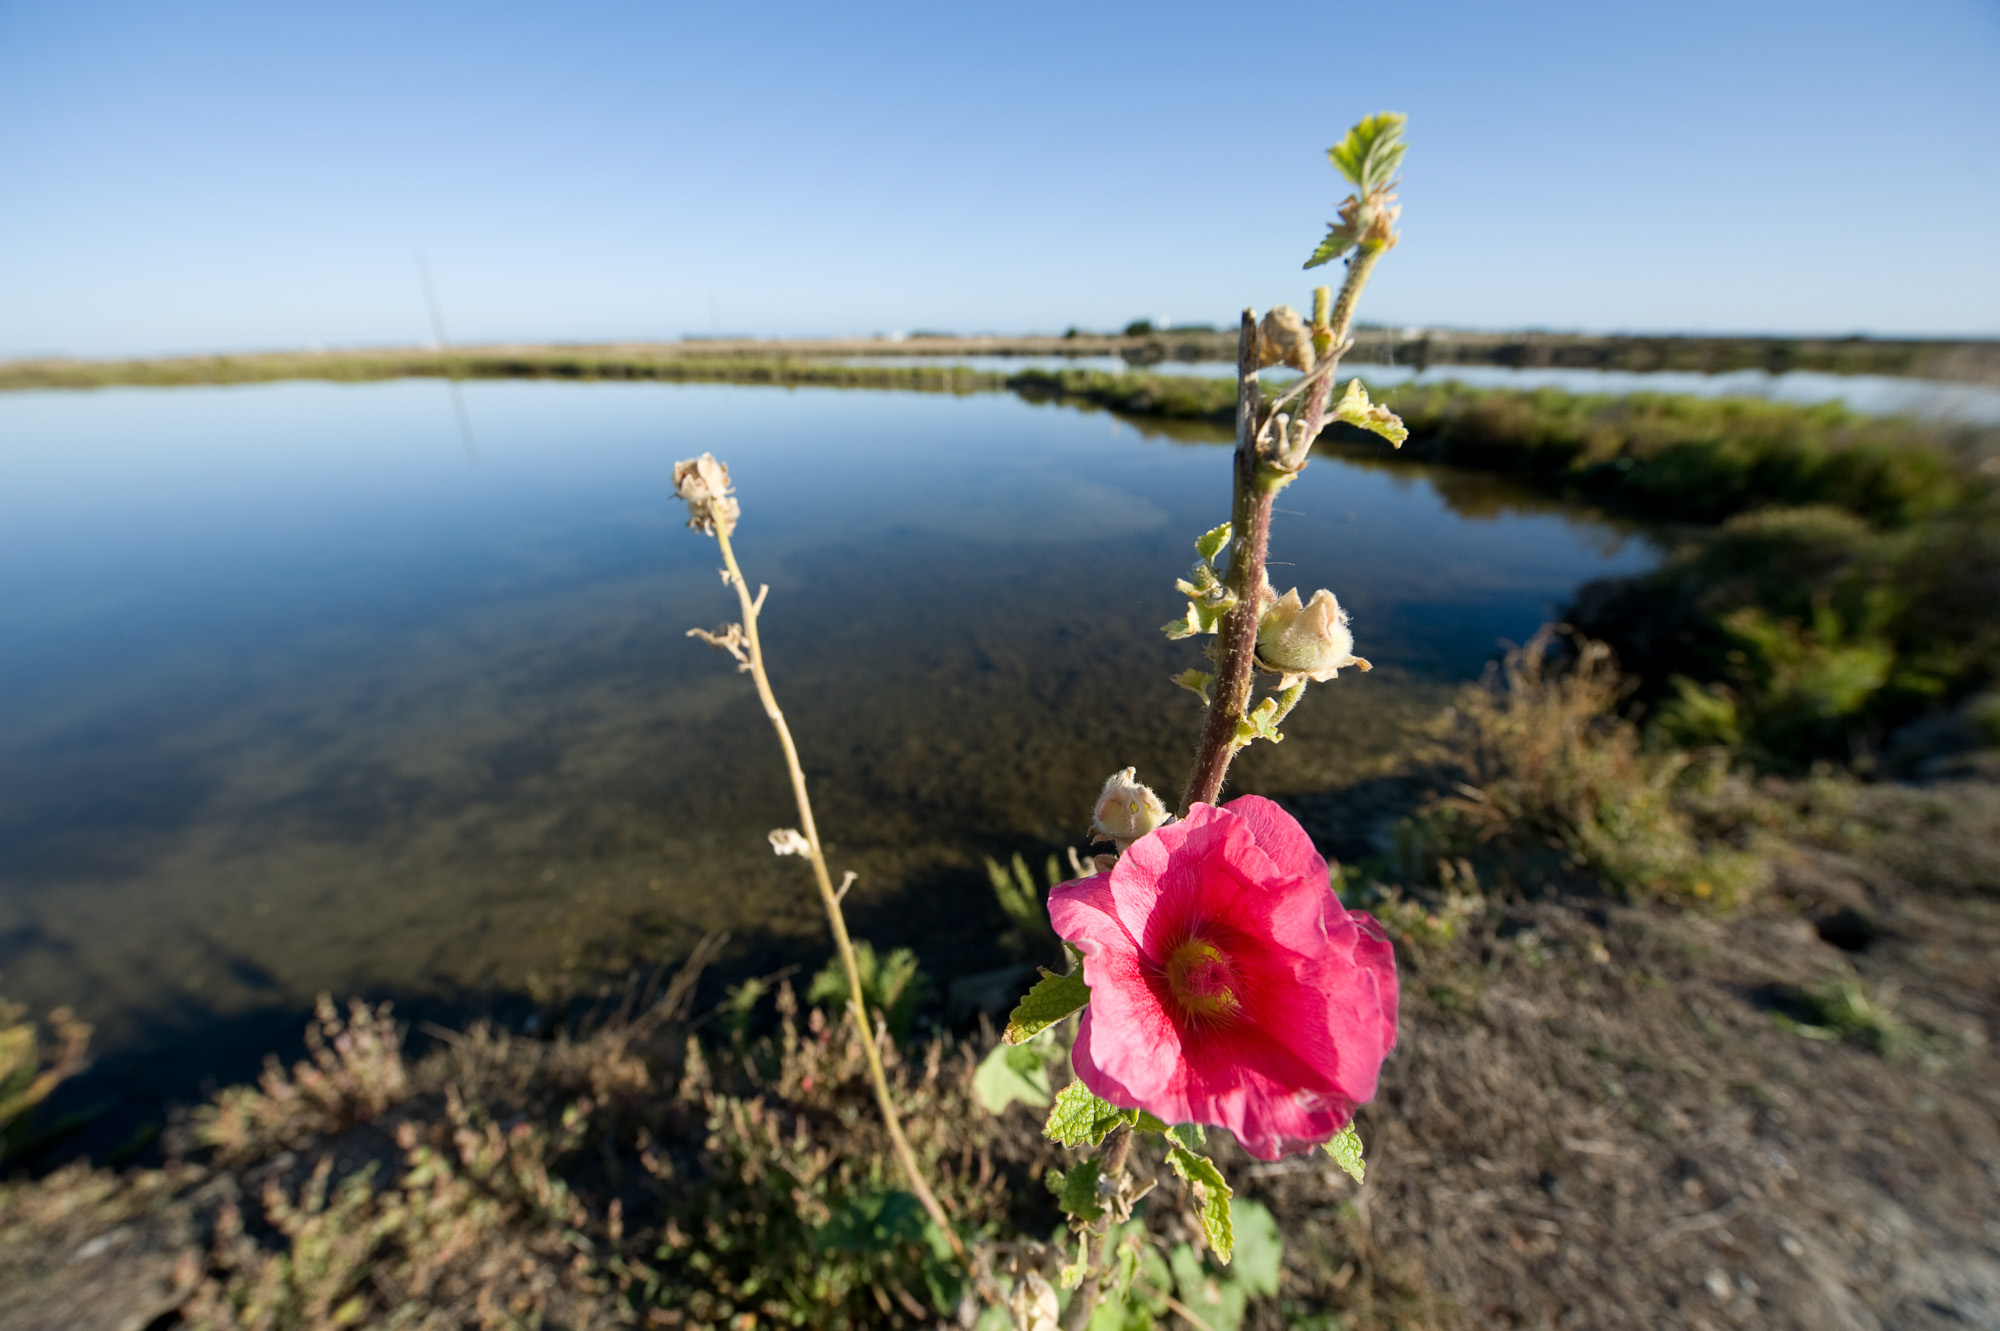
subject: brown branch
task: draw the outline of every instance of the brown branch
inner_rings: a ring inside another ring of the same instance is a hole
[[[1237,725],[1248,713],[1254,678],[1257,627],[1261,616],[1271,513],[1275,493],[1304,465],[1310,447],[1323,427],[1340,355],[1347,346],[1357,300],[1385,246],[1364,243],[1353,255],[1337,301],[1324,286],[1315,290],[1313,332],[1317,379],[1306,392],[1297,449],[1286,439],[1272,437],[1269,457],[1259,447],[1272,411],[1263,402],[1258,376],[1262,353],[1254,311],[1244,310],[1239,333],[1239,372],[1232,506],[1233,538],[1225,584],[1237,599],[1235,607],[1223,618],[1212,650],[1217,666],[1211,702],[1179,813],[1184,818],[1195,802],[1214,803],[1219,799],[1228,768],[1238,748]]]
[[[1239,375],[1230,556],[1225,583],[1238,602],[1223,618],[1214,649],[1217,669],[1210,706],[1193,769],[1178,812],[1184,817],[1194,802],[1215,803],[1236,746],[1237,722],[1246,714],[1250,694],[1272,503],[1276,491],[1259,485],[1258,435],[1264,423],[1259,377],[1260,345],[1254,311],[1245,309],[1240,323],[1238,369]]]
[[[900,1167],[910,1187],[963,1264],[967,1252],[950,1221],[924,1177],[902,1128],[866,1004],[857,961],[841,908],[841,897],[849,884],[834,887],[817,832],[803,772],[796,747],[765,670],[757,624],[764,594],[761,590],[753,600],[731,547],[727,524],[717,524],[717,540],[741,605],[749,667],[758,695],[783,749],[812,868],[850,989],[850,1007],[863,1048],[878,1106]]]

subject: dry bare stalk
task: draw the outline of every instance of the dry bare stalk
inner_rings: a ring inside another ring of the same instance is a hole
[[[968,1256],[950,1221],[924,1177],[900,1124],[872,1023],[867,1012],[861,977],[840,902],[847,884],[837,891],[832,881],[813,816],[805,778],[796,747],[765,670],[758,627],[763,591],[753,598],[733,552],[727,524],[718,524],[716,533],[721,553],[742,608],[749,669],[758,695],[783,749],[810,860],[850,989],[850,1007],[863,1048],[878,1106],[898,1161],[915,1195],[949,1242],[955,1254],[963,1263]]]
[[[1287,457],[1287,442],[1269,428],[1276,405],[1264,403],[1259,379],[1260,337],[1254,311],[1245,309],[1240,325],[1231,548],[1225,582],[1237,603],[1221,622],[1215,647],[1216,671],[1211,704],[1179,814],[1185,818],[1193,802],[1216,803],[1232,758],[1239,747],[1237,728],[1248,712],[1254,674],[1258,623],[1264,609],[1263,594],[1272,505],[1277,492],[1305,462],[1305,451]],[[1349,344],[1352,321],[1358,298],[1381,252],[1362,245],[1352,257],[1337,302],[1325,286],[1315,290],[1312,341],[1318,361],[1300,418],[1307,450],[1323,426],[1340,356]]]

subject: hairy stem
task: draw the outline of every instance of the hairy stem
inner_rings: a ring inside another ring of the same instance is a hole
[[[759,606],[753,599],[734,554],[727,531],[718,526],[717,540],[741,605],[752,677],[756,690],[783,750],[812,867],[850,988],[850,1004],[866,1058],[878,1106],[899,1164],[913,1192],[961,1261],[966,1259],[965,1248],[923,1175],[901,1126],[866,1003],[859,970],[839,899],[820,842],[797,749],[766,673],[758,629]]]
[[[1104,1296],[1103,1275],[1094,1271],[1079,1285],[1062,1322],[1062,1331],[1085,1331]],[[1102,1155],[1101,1178],[1114,1179],[1125,1171],[1135,1134],[1129,1125],[1118,1128]],[[1109,1250],[1100,1245],[1098,1262],[1108,1274],[1111,1263]],[[1101,1236],[1109,1230],[1109,1220],[1092,1225],[1091,1231]]]
[[[1264,607],[1262,599],[1272,506],[1276,492],[1304,465],[1305,453],[1322,428],[1335,377],[1331,368],[1309,389],[1299,418],[1304,424],[1302,451],[1281,470],[1259,448],[1267,414],[1258,380],[1261,352],[1254,311],[1245,309],[1240,325],[1232,519],[1234,527],[1226,584],[1237,599],[1236,607],[1223,618],[1214,649],[1217,668],[1211,701],[1192,770],[1178,812],[1184,818],[1194,802],[1216,803],[1238,744],[1237,725],[1248,712],[1254,676],[1257,626]],[[1347,343],[1358,298],[1385,247],[1364,244],[1356,250],[1337,300],[1330,302],[1328,288],[1315,289],[1313,343],[1321,362],[1331,359],[1335,369]],[[1287,441],[1271,440],[1274,449],[1282,454]],[[1280,704],[1287,713],[1297,699]]]
[[[1239,331],[1239,384],[1233,464],[1232,541],[1225,583],[1238,602],[1222,620],[1214,650],[1217,667],[1211,702],[1195,761],[1179,810],[1184,818],[1194,802],[1215,803],[1235,748],[1237,722],[1246,714],[1250,696],[1271,510],[1276,488],[1259,485],[1260,461],[1257,438],[1263,423],[1263,407],[1258,376],[1260,355],[1259,337],[1254,311],[1244,310]]]

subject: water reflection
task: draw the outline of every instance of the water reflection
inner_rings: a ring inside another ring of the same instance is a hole
[[[730,615],[711,544],[682,529],[668,478],[674,459],[710,448],[729,460],[745,500],[739,546],[752,578],[772,584],[767,647],[818,793],[837,866],[860,871],[856,927],[946,970],[980,964],[998,927],[978,857],[1075,842],[1095,784],[1128,762],[1169,785],[1185,766],[1197,705],[1167,681],[1195,655],[1160,636],[1193,535],[1225,517],[1226,451],[1147,436],[1115,418],[1011,398],[641,384],[475,383],[465,389],[480,422],[481,466],[468,469],[447,402],[417,382],[7,395],[0,412],[0,991],[39,1005],[77,1005],[109,1052],[158,1050],[181,1030],[292,1013],[322,989],[418,999],[545,991],[642,962],[713,928],[811,949],[822,927],[794,863],[770,856],[763,834],[794,819],[776,755],[746,681],[683,631]],[[1281,748],[1257,751],[1240,766],[1246,788],[1315,790],[1369,771],[1503,638],[1521,639],[1583,579],[1648,565],[1653,550],[1615,526],[1469,478],[1320,459],[1282,499],[1272,577],[1338,590],[1378,671],[1310,696]],[[240,1028],[245,1053],[272,1037],[254,1023]]]
[[[1460,383],[1486,388],[1551,388],[1582,395],[1676,394],[1703,397],[1747,397],[1802,405],[1836,402],[1870,415],[1906,415],[1974,425],[2000,425],[2000,389],[1985,385],[1874,375],[1840,375],[1806,371],[1768,372],[1757,369],[1713,374],[1684,371],[1622,371],[1573,368],[1448,365],[1425,368],[1353,362],[1347,367],[1373,385]],[[1221,362],[1128,362],[1116,356],[1073,357],[938,356],[852,357],[843,363],[861,365],[954,366],[994,373],[1074,369],[1233,379],[1235,365]],[[1264,378],[1279,383],[1296,376],[1282,369],[1264,371]]]

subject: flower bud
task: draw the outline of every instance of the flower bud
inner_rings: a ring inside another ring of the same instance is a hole
[[[1325,589],[1317,590],[1309,603],[1302,604],[1297,590],[1293,588],[1267,608],[1259,621],[1257,646],[1259,664],[1265,669],[1282,676],[1281,687],[1288,687],[1302,679],[1322,681],[1335,677],[1342,666],[1356,666],[1365,671],[1372,668],[1369,662],[1352,654],[1353,640],[1347,617],[1332,593]]]
[[[725,536],[734,529],[740,512],[737,500],[731,496],[731,487],[727,467],[707,451],[699,457],[675,462],[673,478],[677,493],[689,506],[689,527],[713,536],[719,528]]]
[[[1167,821],[1167,813],[1162,802],[1152,790],[1136,780],[1136,768],[1129,767],[1114,774],[1107,780],[1094,809],[1092,827],[1097,839],[1113,841],[1120,852]]]
[[[1281,304],[1267,312],[1259,328],[1260,361],[1265,366],[1284,364],[1303,371],[1310,371],[1315,363],[1315,354],[1309,332],[1301,315],[1291,307]]]

